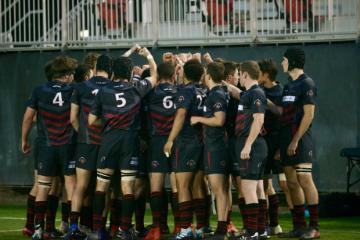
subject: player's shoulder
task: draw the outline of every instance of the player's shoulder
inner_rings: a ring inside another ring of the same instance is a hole
[[[302,86],[304,86],[315,87],[315,83],[313,79],[306,74],[304,74],[300,77],[302,77],[302,82],[301,80]]]

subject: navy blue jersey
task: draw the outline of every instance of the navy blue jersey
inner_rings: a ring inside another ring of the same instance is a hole
[[[232,137],[235,136],[235,125],[238,108],[239,102],[240,101],[236,99],[230,96],[230,97],[226,114],[226,120],[225,124],[226,132],[228,137]]]
[[[37,125],[38,137],[45,140],[46,144],[49,146],[58,146],[71,143],[73,130],[70,121],[70,100],[73,90],[71,85],[55,80],[52,80],[35,88],[30,98],[27,103],[27,106],[37,111]]]
[[[273,113],[269,110],[267,109],[265,113],[264,127],[266,135],[267,134],[274,134],[279,132],[280,128],[280,116]],[[282,92],[283,90],[280,84],[278,84],[270,88],[263,87],[266,97],[276,105],[281,107]]]
[[[282,102],[283,112],[281,122],[283,126],[291,126],[294,130],[295,133],[299,126],[304,114],[303,110],[303,106],[308,104],[315,105],[315,99],[317,95],[317,89],[315,85],[314,81],[305,74],[302,74],[298,79],[294,81],[290,80],[284,87],[282,97]]]
[[[235,132],[236,136],[241,137],[246,137],[249,135],[252,123],[253,123],[253,114],[258,113],[265,113],[267,104],[267,100],[264,91],[257,85],[255,85],[246,91],[241,93],[240,98],[236,120]]]
[[[178,109],[182,108],[187,110],[186,116],[183,127],[179,134],[179,137],[189,138],[196,137],[200,137],[202,133],[202,125],[191,126],[190,121],[191,116],[202,116],[203,112],[204,93],[192,83],[185,85],[179,85],[176,100],[176,108]]]
[[[96,76],[88,80],[80,83],[74,88],[73,96],[72,94],[71,102],[79,106],[79,126],[78,137],[77,142],[82,143],[99,145],[101,141],[101,136],[102,126],[90,126],[88,123],[88,117],[91,107],[94,103],[95,97],[101,88],[110,82],[110,80],[106,78],[98,76]]]
[[[111,82],[100,89],[95,99],[95,101],[91,109],[91,113],[94,115],[102,118],[103,128],[103,132],[106,133],[114,129],[118,129],[134,131],[140,130],[140,114],[141,100],[152,88],[151,82],[146,79],[133,83],[121,81],[115,82]]]
[[[173,124],[176,112],[175,101],[177,91],[176,87],[172,84],[168,83],[161,83],[151,91],[148,96],[146,101],[147,107],[150,131],[150,135],[157,135],[166,136],[170,134]]]
[[[208,95],[205,101],[203,111],[204,109],[204,117],[210,118],[215,116],[215,112],[223,112],[226,114],[228,102],[229,100],[229,96],[228,92],[224,90],[223,86],[214,86],[208,93]],[[205,144],[208,146],[212,146],[220,144],[224,142],[225,134],[225,123],[223,126],[219,127],[204,126],[205,130]]]

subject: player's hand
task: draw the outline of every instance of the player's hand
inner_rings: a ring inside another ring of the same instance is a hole
[[[145,46],[143,49],[142,47],[139,51],[139,55],[144,56],[142,57],[147,57],[151,55],[151,54],[147,48]]]
[[[170,157],[173,144],[173,142],[169,141],[168,140],[164,146],[164,154],[168,157]]]
[[[194,116],[192,117],[191,117],[190,121],[192,126],[198,124],[196,123],[200,123],[200,118],[195,116]]]
[[[22,152],[27,155],[28,154],[30,153],[31,149],[31,147],[28,141],[22,141]]]
[[[196,53],[192,55],[192,58],[198,60],[201,64],[201,53]]]
[[[174,58],[174,57],[173,53],[169,52],[167,52],[163,54],[163,61],[164,63],[169,62],[173,62]]]
[[[275,152],[274,156],[274,160],[278,160],[277,161],[281,160],[280,150],[279,149]]]
[[[251,146],[249,146],[245,145],[242,150],[240,155],[240,159],[242,160],[246,160],[250,159],[250,156]]]
[[[133,44],[135,45],[131,48],[135,51],[140,51],[141,50],[141,46],[140,45],[136,43],[137,44]]]
[[[143,69],[138,66],[135,66],[133,69],[133,74],[136,75],[141,76],[141,75],[143,71]]]
[[[211,53],[205,53],[203,56],[204,61],[208,64],[209,63],[213,62],[212,58],[210,54]]]
[[[289,156],[293,156],[297,153],[296,152],[298,146],[298,142],[296,141],[291,141],[291,142],[288,147],[287,150],[287,155]]]

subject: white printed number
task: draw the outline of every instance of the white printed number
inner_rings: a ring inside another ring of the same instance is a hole
[[[96,96],[99,90],[100,89],[94,89],[92,92],[92,94]]]
[[[56,104],[60,106],[63,106],[64,102],[62,98],[62,96],[61,92],[60,92],[56,93],[56,94],[53,100],[53,104]]]
[[[123,97],[121,97],[125,94],[123,93],[119,93],[115,94],[116,101],[120,101],[120,104],[117,105],[118,108],[124,107],[126,104],[126,99]]]
[[[165,109],[168,109],[173,108],[174,104],[172,100],[172,97],[171,96],[167,96],[165,97],[164,97],[163,101],[163,105]]]
[[[198,110],[203,110],[203,104],[202,106],[203,102],[203,99],[201,95],[197,95],[197,98],[199,102],[198,106]]]

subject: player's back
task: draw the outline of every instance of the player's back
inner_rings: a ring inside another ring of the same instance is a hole
[[[175,117],[176,109],[174,101],[176,96],[177,91],[176,86],[170,83],[161,83],[151,91],[148,98],[148,108],[150,124],[150,135],[169,135],[173,126],[173,122]]]
[[[110,131],[114,129],[131,130],[140,130],[140,120],[139,113],[141,105],[142,92],[135,86],[131,83],[122,81],[116,82],[111,82],[98,91],[99,92],[94,105],[101,106],[95,108],[101,109],[101,112],[104,125],[104,132]],[[142,81],[138,84],[150,84]]]
[[[72,128],[70,124],[70,100],[73,89],[70,85],[56,80],[52,80],[36,88],[33,94],[33,102],[34,106],[37,111],[37,126],[39,138],[46,140],[46,145],[56,146],[70,143],[70,140],[72,136]]]
[[[72,103],[77,104],[80,108],[79,129],[78,142],[82,143],[93,144],[100,144],[102,127],[100,126],[89,126],[88,121],[88,116],[92,105],[94,104],[95,98],[100,89],[110,82],[110,80],[106,78],[98,76],[95,76],[90,79],[79,84],[75,89],[73,94]]]

